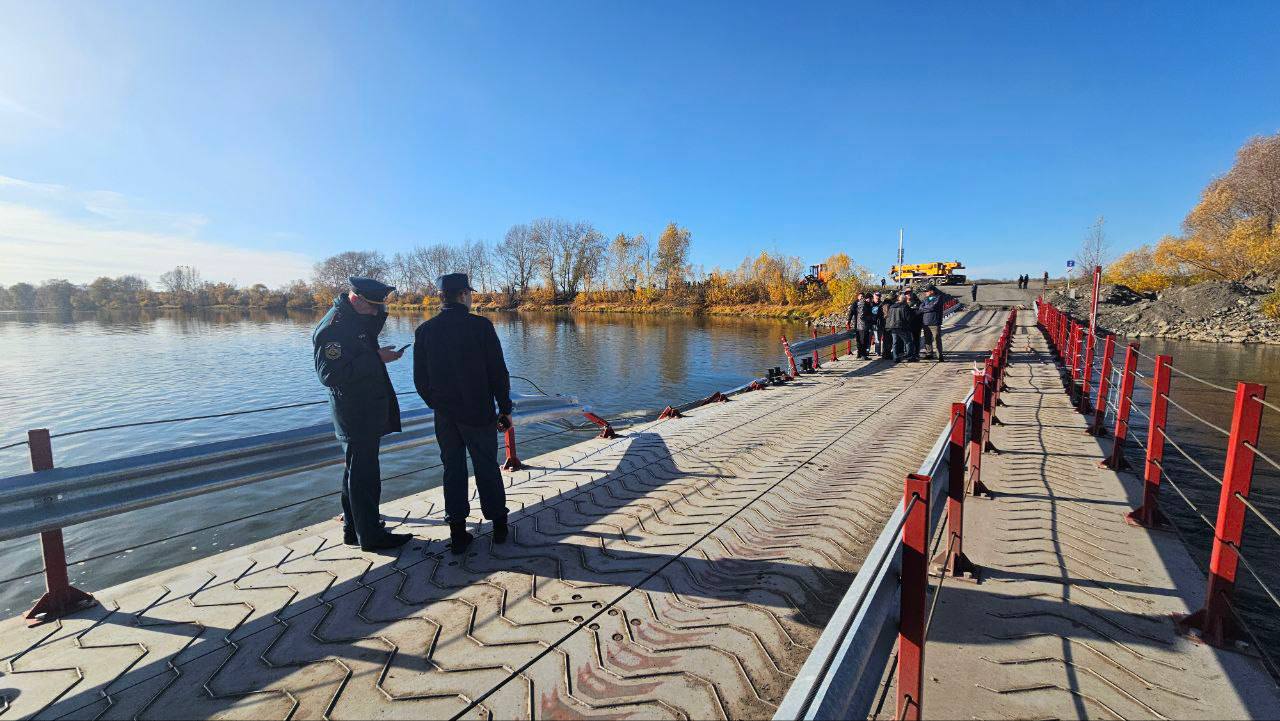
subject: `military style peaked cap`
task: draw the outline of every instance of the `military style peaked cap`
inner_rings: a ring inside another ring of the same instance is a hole
[[[438,281],[438,286],[442,292],[449,292],[465,290],[475,291],[470,285],[468,275],[464,273],[449,273],[441,276]]]
[[[370,302],[380,304],[385,303],[388,295],[396,288],[374,279],[353,276],[348,278],[352,290],[360,297]]]

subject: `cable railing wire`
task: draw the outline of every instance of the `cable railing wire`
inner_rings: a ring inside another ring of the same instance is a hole
[[[1251,396],[1251,399],[1257,402],[1265,407],[1277,412],[1280,412],[1280,407],[1262,398],[1255,396]]]
[[[1275,469],[1280,470],[1280,463],[1268,455],[1259,448],[1248,441],[1242,441],[1242,445],[1252,451],[1256,457],[1260,458],[1269,464]]]
[[[1275,524],[1245,496],[1237,491],[1234,495],[1236,499],[1240,500],[1247,509],[1253,512],[1262,523],[1279,536],[1280,536],[1280,528]]]
[[[1280,609],[1280,600],[1277,596],[1261,577],[1238,545],[1227,541],[1225,544],[1232,548],[1235,553],[1236,557],[1244,566],[1264,593],[1268,596],[1273,603]]]
[[[1175,374],[1200,383],[1211,388],[1233,394],[1235,393],[1235,389],[1229,388],[1200,378],[1170,364],[1169,365],[1170,370]]]
[[[1280,666],[1270,654],[1266,648],[1254,633],[1251,627],[1237,610],[1229,594],[1221,592],[1229,612],[1236,621],[1238,626],[1246,632],[1253,644],[1253,648],[1258,650],[1264,662],[1268,667],[1276,680],[1280,683]]]
[[[1196,516],[1206,524],[1211,531],[1216,533],[1216,529],[1215,524],[1208,519],[1199,508],[1182,490],[1167,471],[1159,460],[1152,459],[1152,463],[1161,469],[1163,481],[1167,482],[1192,510]]]
[[[926,619],[922,637],[927,641],[930,629],[945,580],[948,576],[947,570],[954,555],[955,543],[958,538],[956,534],[950,533],[951,540],[948,544],[948,549],[937,575],[938,581],[934,589],[934,593]]]
[[[1230,432],[1194,413],[1171,398],[1169,394],[1162,394],[1161,397],[1169,403],[1187,415],[1212,429],[1229,438]]]
[[[1220,486],[1223,484],[1223,479],[1214,474],[1193,458],[1178,444],[1167,434],[1163,428],[1157,428],[1162,437],[1171,445],[1188,461],[1196,467],[1210,479],[1215,482]]]

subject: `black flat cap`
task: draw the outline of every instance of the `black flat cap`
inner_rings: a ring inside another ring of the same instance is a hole
[[[445,293],[466,290],[476,290],[469,285],[469,278],[467,274],[463,273],[451,273],[440,276],[437,284],[441,292]]]
[[[393,287],[374,279],[353,276],[348,278],[352,290],[359,296],[367,301],[380,304],[385,303],[388,295],[396,289]]]

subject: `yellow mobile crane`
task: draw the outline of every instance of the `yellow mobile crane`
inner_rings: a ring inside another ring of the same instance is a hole
[[[959,261],[946,262],[944,261],[914,264],[904,264],[903,231],[900,228],[897,258],[897,264],[890,267],[890,276],[896,284],[910,283],[916,281],[929,281],[940,285],[963,284],[968,280],[965,275],[955,272],[965,268]]]
[[[922,280],[928,280],[940,285],[963,284],[967,281],[966,275],[955,272],[965,268],[958,260],[950,262],[935,262],[915,264],[903,264],[891,266],[890,275],[896,283],[906,283]]]

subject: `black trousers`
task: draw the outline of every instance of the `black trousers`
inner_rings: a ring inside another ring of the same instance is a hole
[[[381,487],[379,454],[380,450],[380,437],[369,440],[354,440],[343,443],[345,463],[341,489],[341,502],[343,513],[344,531],[354,531],[361,544],[367,544],[379,538],[384,532],[382,528],[379,508]]]
[[[923,328],[923,326],[912,326],[910,333],[910,341],[911,345],[910,350],[910,357],[913,359],[918,359],[920,350],[921,337]]]
[[[856,330],[856,337],[857,357],[862,358],[868,356],[871,342],[871,333],[870,329],[862,328]]]
[[[942,330],[941,325],[933,326],[927,325],[923,327],[923,348],[932,355],[936,351],[936,358],[940,361],[943,357]]]
[[[490,520],[506,519],[508,511],[505,505],[505,490],[497,458],[497,433],[496,422],[475,426],[458,423],[445,413],[435,411],[435,432],[443,468],[443,483],[446,517],[450,522],[466,520],[470,510],[466,457],[470,455],[483,515]]]

